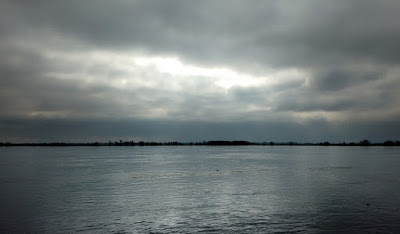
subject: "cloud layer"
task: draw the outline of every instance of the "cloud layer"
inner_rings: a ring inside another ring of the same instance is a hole
[[[2,140],[22,140],[53,139],[73,140],[87,132],[83,126],[96,129],[100,126],[124,126],[129,132],[117,127],[84,136],[87,140],[119,137],[145,139],[204,140],[202,138],[268,140],[273,139],[303,141],[334,140],[369,137],[378,140],[400,137],[398,120],[400,116],[400,56],[395,49],[400,37],[400,4],[396,1],[262,1],[101,1],[1,1],[0,22],[0,93]],[[65,136],[58,130],[65,126]]]

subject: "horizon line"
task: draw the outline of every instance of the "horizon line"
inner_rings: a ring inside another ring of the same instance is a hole
[[[149,141],[137,141],[139,142],[131,141],[121,141],[107,142],[100,142],[96,141],[92,142],[44,142],[19,143],[5,142],[0,142],[0,147],[5,146],[5,147],[10,146],[179,146],[189,145],[200,146],[230,146],[261,145],[294,146],[292,145],[303,146],[400,146],[400,141],[395,141],[389,140],[382,142],[371,142],[368,140],[362,140],[358,142],[350,141],[352,142],[346,142],[338,143],[336,142],[332,143],[328,141],[320,142],[297,142],[293,141],[283,142],[266,141],[258,142],[254,142],[242,140],[229,141],[225,140],[202,141],[194,142],[193,141],[189,142],[167,141],[163,142]]]

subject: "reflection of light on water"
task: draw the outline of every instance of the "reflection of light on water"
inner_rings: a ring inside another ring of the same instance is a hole
[[[217,170],[215,171],[196,172],[182,173],[171,173],[167,172],[153,173],[132,173],[130,178],[133,180],[141,180],[154,179],[173,178],[192,177],[213,176],[213,177],[218,176],[225,176],[238,173],[242,173],[246,171],[240,170]],[[254,170],[255,174],[261,170]]]

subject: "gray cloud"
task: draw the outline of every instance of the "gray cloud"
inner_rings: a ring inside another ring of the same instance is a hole
[[[336,91],[367,83],[371,81],[375,81],[381,79],[383,74],[378,73],[377,71],[371,72],[359,71],[355,72],[342,70],[334,70],[322,75],[315,78],[315,87],[322,91]]]
[[[102,1],[91,2],[73,1],[63,2],[41,1],[32,2],[22,1],[15,3],[10,1],[2,14],[7,22],[12,22],[3,26],[8,32],[15,31],[22,34],[28,31],[41,33],[47,31],[85,41],[88,45],[126,49],[139,47],[144,50],[158,53],[175,54],[205,63],[234,64],[247,66],[252,63],[262,64],[266,62],[270,64],[288,66],[300,64],[318,64],[322,62],[337,62],[358,59],[374,59],[396,64],[399,58],[394,49],[400,36],[398,22],[399,3],[395,1],[342,1],[333,3],[326,1],[306,1],[295,4],[290,1],[267,2],[251,1],[228,1],[202,1],[198,2],[176,1],[120,1],[116,2]]]
[[[15,117],[23,126],[24,120],[37,135],[40,127],[49,124],[55,129],[81,128],[81,121],[93,120],[108,126],[147,121],[147,125],[156,127],[132,127],[136,135],[108,128],[110,135],[145,137],[169,136],[191,139],[192,127],[203,137],[228,138],[251,126],[245,135],[253,139],[264,139],[263,132],[268,131],[279,139],[313,140],[324,135],[360,137],[374,133],[384,137],[381,129],[386,129],[388,137],[397,137],[395,120],[400,116],[400,78],[398,66],[400,58],[396,50],[400,35],[400,3],[396,1],[357,0],[353,1],[254,1],[147,1],[9,1],[5,0],[0,3],[0,51],[3,58],[0,62],[0,115],[3,119],[1,128],[11,137],[14,130],[21,135],[29,136],[10,121]],[[180,62],[175,70],[163,67],[153,58],[178,58]],[[222,67],[237,73],[226,76],[213,70]],[[134,59],[143,57],[153,62],[149,64],[137,64]],[[96,124],[89,124],[99,136],[105,137],[106,132],[98,132]],[[360,122],[354,126],[352,134],[343,127]],[[70,138],[80,131],[70,130]],[[45,133],[57,135],[56,130]],[[35,134],[28,137],[38,139]],[[338,123],[341,127],[334,130]],[[242,127],[233,127],[238,123]]]

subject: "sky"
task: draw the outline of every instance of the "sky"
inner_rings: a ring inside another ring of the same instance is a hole
[[[119,140],[170,141],[235,140],[289,142],[313,142],[328,141],[335,142],[368,140],[378,142],[400,139],[400,54],[398,49],[400,40],[400,1],[390,0],[302,0],[298,1],[284,0],[269,1],[243,0],[115,0],[92,0],[44,1],[0,0],[0,142],[75,142]]]

